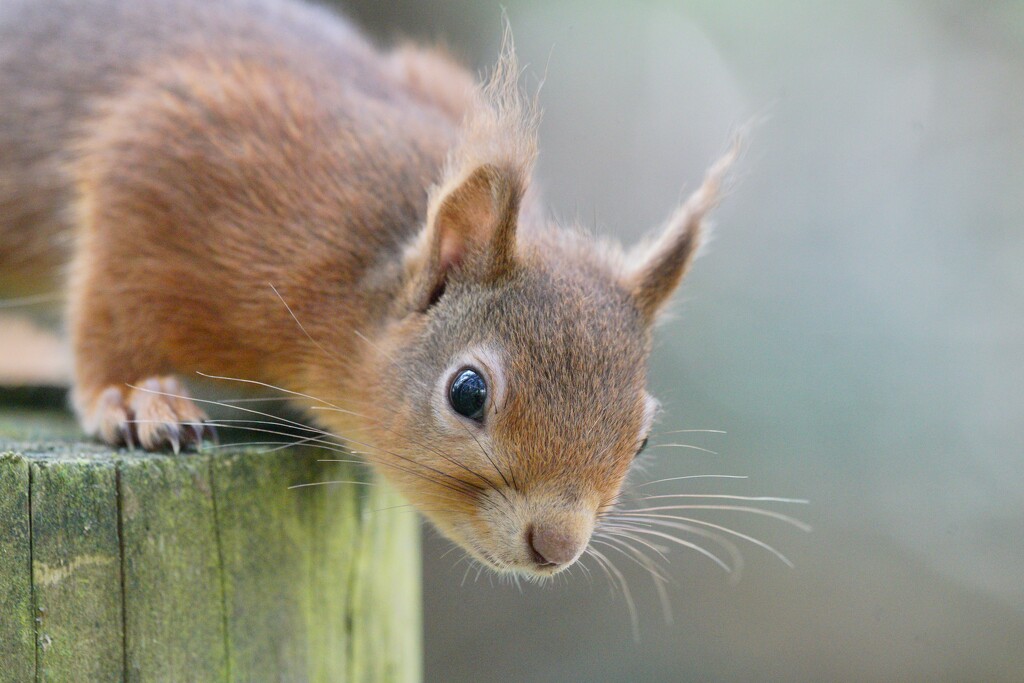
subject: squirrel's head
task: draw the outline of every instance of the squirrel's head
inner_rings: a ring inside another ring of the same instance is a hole
[[[361,387],[359,432],[378,471],[446,534],[482,562],[496,569],[544,577],[569,566],[585,551],[600,514],[616,502],[632,462],[645,443],[659,404],[646,390],[651,331],[660,310],[683,278],[701,243],[701,220],[714,203],[729,158],[714,166],[701,187],[673,215],[656,239],[628,253],[572,230],[539,223],[527,192],[535,153],[535,118],[514,85],[515,66],[508,50],[495,78],[480,92],[479,105],[467,120],[461,144],[452,153],[442,182],[431,192],[426,225],[406,252],[401,275],[402,287],[389,320],[372,338],[371,386]]]

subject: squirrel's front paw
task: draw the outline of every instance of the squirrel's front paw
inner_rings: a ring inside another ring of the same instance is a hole
[[[181,449],[200,445],[204,437],[212,439],[216,437],[213,427],[205,423],[207,416],[189,398],[181,384],[173,377],[154,377],[146,379],[134,386],[110,386],[100,392],[92,405],[81,411],[86,430],[109,445],[134,447],[138,445],[147,450],[159,450],[169,447],[177,454]]]

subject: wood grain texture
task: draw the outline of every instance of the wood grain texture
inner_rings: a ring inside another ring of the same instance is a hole
[[[114,681],[123,678],[122,590],[115,465],[112,461],[71,458],[64,460],[40,460],[31,463],[32,580],[38,621],[36,636],[37,681]]]
[[[128,681],[174,680],[179,681],[224,681],[227,671],[219,556],[208,457],[187,456],[178,458],[122,459],[119,466],[125,604],[125,640]]]
[[[35,651],[32,601],[31,596],[31,559],[29,510],[29,464],[23,457],[9,453],[0,455],[0,616],[0,683],[12,683],[33,680],[35,676]]]
[[[361,514],[374,523],[365,525],[360,547],[356,555],[351,599],[353,614],[358,616],[359,628],[353,631],[352,663],[353,681],[395,680],[400,681],[415,681],[422,678],[420,613],[420,540],[417,513],[386,488],[374,488],[363,501]],[[394,558],[390,563],[374,563],[373,557]],[[376,646],[383,641],[390,646],[382,650]]]
[[[345,619],[345,600],[321,624],[312,623],[311,614],[319,602],[338,599],[331,590],[320,596],[313,594],[311,580],[317,523],[327,515],[317,516],[315,501],[321,494],[314,490],[290,490],[288,486],[313,481],[317,470],[309,455],[297,455],[282,451],[266,454],[238,454],[216,459],[212,470],[223,556],[224,591],[228,617],[228,647],[232,680],[247,681],[261,675],[277,681],[290,672],[303,672],[302,680],[309,680],[308,672],[314,659],[311,644],[324,638],[323,633],[339,632],[329,661],[341,671],[346,670],[347,650],[345,623],[337,624],[333,619]],[[346,586],[349,560],[344,554],[333,567],[338,587]],[[343,508],[327,525],[353,518]],[[343,506],[345,495],[338,500]]]
[[[32,429],[6,429],[3,409],[0,413],[0,682],[37,680],[314,681],[415,682],[422,677],[418,518],[390,489],[367,480],[363,469],[352,464],[316,462],[326,455],[310,448],[262,452],[255,446],[178,456],[109,450],[63,437],[46,440],[48,423],[56,434],[66,433],[66,416],[28,408],[18,409]],[[358,482],[290,489],[292,485],[326,480]]]

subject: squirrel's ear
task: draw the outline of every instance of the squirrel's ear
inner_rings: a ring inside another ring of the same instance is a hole
[[[514,259],[516,230],[520,205],[525,188],[523,180],[514,169],[502,169],[493,164],[485,164],[475,168],[462,179],[441,190],[429,207],[427,228],[431,235],[438,267],[443,270],[462,268],[478,278],[489,278],[507,271]]]
[[[680,206],[676,209],[656,238],[651,242],[641,245],[630,254],[624,284],[633,295],[640,309],[649,322],[653,322],[658,313],[681,282],[705,240],[704,217],[718,202],[723,179],[739,149],[735,146],[709,169],[701,186]]]
[[[539,119],[535,101],[525,98],[518,85],[519,71],[510,30],[506,26],[500,58],[488,81],[473,90],[458,141],[449,154],[441,182],[430,192],[426,225],[406,266],[415,270],[412,274],[414,305],[421,311],[437,300],[452,276],[486,283],[508,271],[515,263],[515,240],[520,208],[528,184],[536,154],[537,127]]]
[[[423,309],[434,303],[443,291],[447,281],[455,272],[465,278],[483,282],[490,281],[508,271],[515,261],[515,236],[520,206],[525,189],[525,179],[518,169],[485,163],[435,189],[430,199],[426,228],[417,247],[423,251],[416,296],[418,308]]]

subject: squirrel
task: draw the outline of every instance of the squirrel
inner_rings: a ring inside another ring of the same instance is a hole
[[[66,279],[66,318],[73,355],[72,403],[86,433],[113,446],[175,450],[201,445],[207,417],[178,380],[199,372],[280,387],[328,434],[360,447],[371,467],[474,558],[497,570],[547,577],[571,565],[586,548],[600,513],[614,504],[659,408],[646,387],[653,326],[701,248],[704,217],[716,203],[733,151],[716,164],[655,237],[628,250],[547,218],[532,179],[537,149],[538,108],[523,92],[509,33],[492,75],[481,82],[443,50],[407,44],[379,49],[335,11],[294,0],[5,0],[0,15],[0,282],[23,290]]]

